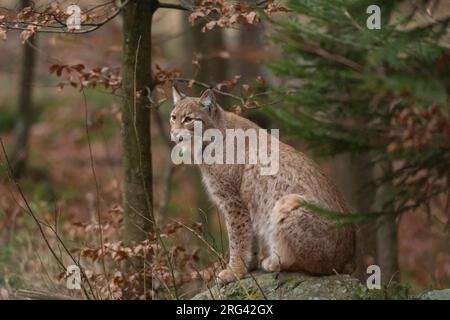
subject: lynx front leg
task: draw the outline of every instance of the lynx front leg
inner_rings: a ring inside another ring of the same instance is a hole
[[[219,283],[225,284],[240,278],[243,276],[255,266],[254,241],[251,223],[250,216],[246,207],[240,199],[227,199],[226,203],[221,208],[224,213],[229,240],[229,247],[230,255],[228,267],[219,273],[218,278]]]

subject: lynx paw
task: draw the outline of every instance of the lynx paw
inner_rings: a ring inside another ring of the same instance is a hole
[[[262,261],[261,265],[264,270],[270,272],[279,272],[281,269],[280,262],[278,257],[270,256],[268,257],[267,257]]]
[[[222,286],[231,282],[241,279],[244,275],[246,273],[242,272],[234,272],[230,269],[228,268],[223,270],[218,274],[217,279],[217,281],[220,286]]]

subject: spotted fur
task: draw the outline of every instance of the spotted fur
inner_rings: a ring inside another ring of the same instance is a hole
[[[261,268],[271,272],[283,270],[290,271],[301,271],[317,275],[352,272],[354,250],[354,230],[352,226],[338,227],[335,222],[307,209],[303,202],[312,202],[325,208],[346,214],[347,210],[342,197],[334,185],[324,174],[320,167],[302,153],[279,141],[279,170],[277,175],[260,175],[259,165],[200,165],[203,181],[212,200],[224,216],[229,237],[230,257],[228,267],[217,275],[221,282],[225,283],[241,277],[258,265],[257,252],[259,248],[262,257]],[[171,134],[175,136],[179,129],[193,130],[192,118],[203,122],[204,129],[215,128],[225,132],[225,128],[260,129],[256,124],[233,113],[227,112],[217,105],[212,90],[207,90],[200,98],[186,97],[174,90],[175,106],[171,114]],[[269,136],[268,140],[276,138]]]

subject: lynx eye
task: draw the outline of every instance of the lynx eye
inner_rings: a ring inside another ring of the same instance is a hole
[[[171,115],[170,118],[170,119],[173,123],[176,119],[176,116],[175,115]]]
[[[183,123],[189,123],[193,121],[194,119],[193,118],[187,116],[187,118],[186,116],[183,120]]]

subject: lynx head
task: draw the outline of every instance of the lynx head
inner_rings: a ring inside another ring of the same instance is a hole
[[[213,91],[210,89],[205,90],[199,98],[186,96],[178,91],[175,87],[172,87],[174,107],[170,115],[170,124],[171,130],[170,130],[172,138],[177,137],[178,133],[183,129],[188,130],[192,136],[194,129],[194,123],[198,121],[202,122],[202,129],[205,130],[217,127],[218,116],[220,112],[220,108],[216,103],[215,97]]]

